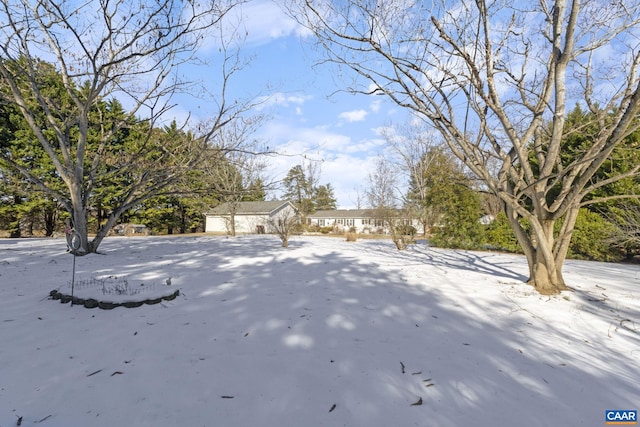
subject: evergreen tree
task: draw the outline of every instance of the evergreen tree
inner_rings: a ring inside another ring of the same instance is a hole
[[[296,165],[290,169],[284,180],[285,192],[284,197],[294,203],[304,220],[307,216],[314,211],[314,176],[301,165]]]
[[[335,210],[337,207],[337,201],[334,194],[334,190],[331,184],[327,182],[327,184],[316,187],[314,193],[314,210]]]
[[[483,239],[483,227],[479,220],[481,213],[481,207],[479,194],[467,185],[458,181],[451,184],[445,193],[440,194],[438,203],[442,213],[441,223],[433,229],[431,241],[437,246],[452,248],[476,249],[481,246]]]
[[[243,198],[243,201],[266,201],[266,193],[264,183],[262,179],[258,178],[250,183]]]
[[[331,210],[336,209],[337,201],[334,194],[334,190],[330,183],[322,185],[318,185],[318,177],[319,171],[313,163],[309,163],[301,165],[297,165],[291,168],[288,173],[283,182],[285,187],[284,197],[295,204],[304,220],[306,216],[318,210]]]
[[[447,153],[443,147],[433,145],[429,147],[422,155],[414,171],[410,174],[409,185],[405,203],[406,207],[418,220],[422,225],[425,236],[429,231],[439,220],[443,213],[441,207],[433,203],[440,191],[446,188],[453,177],[449,173],[455,162],[452,157]]]
[[[432,162],[424,181],[426,187],[423,191],[424,195],[424,206],[430,209],[434,226],[432,230],[432,242],[438,246],[469,249],[479,247],[482,241],[483,228],[479,221],[482,213],[479,193],[472,188],[472,181],[466,175],[463,169],[453,157],[443,150],[436,148],[431,154]]]
[[[12,237],[18,237],[22,235],[23,228],[30,235],[37,231],[43,230],[48,237],[55,231],[61,205],[56,198],[56,193],[64,188],[64,183],[56,172],[55,167],[48,161],[48,157],[41,145],[32,145],[33,137],[24,118],[15,104],[3,102],[0,106],[0,149],[5,155],[0,155],[0,170],[2,174],[2,189],[0,206],[3,228],[7,229]],[[46,82],[54,87],[50,89],[56,91],[55,82],[48,76]],[[41,183],[46,183],[50,191],[43,191]],[[7,161],[7,157],[11,157],[11,161]],[[23,172],[29,172],[28,177]],[[7,89],[0,86],[0,90]]]
[[[199,62],[198,48],[214,33],[210,30],[223,28],[227,12],[237,4],[233,1],[223,4],[216,2],[194,4],[181,2],[71,2],[44,0],[36,5],[20,2],[0,8],[5,40],[0,46],[0,102],[17,104],[33,136],[29,144],[42,146],[57,175],[64,183],[64,191],[54,190],[48,183],[16,161],[12,151],[0,150],[4,163],[30,180],[61,203],[70,216],[81,245],[75,252],[81,255],[96,252],[103,239],[123,214],[150,198],[166,193],[166,189],[198,162],[200,153],[214,135],[253,106],[252,101],[237,99],[231,102],[226,95],[230,79],[242,66],[232,48],[234,42],[225,36],[220,41],[219,94],[206,94],[219,101],[210,119],[199,124],[197,139],[187,132],[178,132],[179,138],[166,139],[156,127],[172,107],[171,98],[192,83],[175,76],[178,65]],[[111,120],[103,114],[102,104],[116,96],[127,104],[126,120]],[[120,144],[117,132],[135,123],[139,138],[126,138],[127,149],[121,151],[113,150],[113,143]],[[113,185],[113,190],[99,195],[96,190],[117,180],[124,185]],[[90,220],[97,213],[96,235],[90,235]],[[54,64],[47,64],[38,57],[47,51]]]

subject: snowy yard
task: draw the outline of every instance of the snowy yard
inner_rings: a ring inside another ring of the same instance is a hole
[[[21,426],[67,427],[112,426],[194,427],[445,426],[602,426],[607,409],[640,409],[640,266],[567,261],[564,274],[573,291],[553,297],[541,296],[522,283],[528,271],[523,257],[503,254],[442,250],[420,244],[398,253],[390,241],[360,240],[354,243],[328,237],[295,237],[285,250],[274,236],[221,237],[217,236],[108,238],[101,247],[102,254],[76,258],[75,280],[125,280],[131,286],[145,285],[154,291],[168,286],[182,292],[176,299],[138,308],[90,309],[47,299],[52,289],[67,289],[72,277],[73,256],[65,252],[64,239],[0,240],[0,427]]]

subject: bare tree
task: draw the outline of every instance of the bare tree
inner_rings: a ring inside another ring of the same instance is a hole
[[[212,148],[208,149],[204,157],[201,167],[206,176],[210,186],[207,190],[217,194],[220,200],[227,208],[227,232],[232,236],[236,236],[235,219],[239,203],[251,196],[252,184],[263,181],[263,172],[267,166],[264,156],[267,152],[260,141],[253,138],[254,131],[262,122],[262,116],[253,116],[239,119],[229,124],[219,131],[214,139]]]
[[[423,124],[411,123],[403,126],[396,126],[383,132],[382,135],[390,148],[390,158],[397,158],[396,170],[404,172],[409,183],[409,190],[404,203],[411,213],[422,225],[424,236],[438,218],[438,213],[429,202],[429,176],[434,173],[433,169],[438,167],[437,161],[442,143],[436,140],[433,130],[424,128]]]
[[[640,205],[628,203],[611,210],[604,215],[613,224],[615,228],[610,236],[605,236],[605,242],[624,253],[626,258],[630,260],[640,253]]]
[[[241,63],[236,49],[230,49],[229,41],[223,37],[222,20],[239,0],[216,0],[199,2],[172,0],[134,2],[129,0],[72,2],[49,0],[35,2],[24,0],[1,0],[0,5],[0,53],[0,85],[7,89],[0,91],[6,102],[17,105],[39,144],[43,147],[68,190],[68,195],[56,191],[13,160],[10,153],[2,153],[3,160],[62,203],[71,215],[74,227],[81,239],[80,254],[95,252],[103,239],[122,213],[144,200],[161,192],[184,172],[192,168],[213,135],[238,116],[247,103],[231,103],[224,99],[229,80]],[[172,95],[193,87],[179,74],[180,66],[193,62],[201,44],[215,38],[220,46],[221,91],[217,98],[217,111],[206,128],[201,127],[197,135],[184,132],[182,140],[170,140],[155,159],[148,158],[148,148],[157,136],[156,126],[171,108]],[[88,237],[88,202],[106,162],[110,162],[110,175],[128,174],[131,178],[122,192],[120,204],[113,209],[93,240]],[[126,162],[117,160],[118,153],[109,153],[110,142],[114,134],[133,122],[142,120],[147,124],[147,134],[139,137],[137,155],[130,153]],[[125,118],[114,122],[98,119],[103,125],[97,135],[89,128],[97,105],[108,98],[118,99],[127,110]],[[60,110],[60,92],[53,93],[40,81],[43,62],[53,64],[62,81],[61,93],[70,107]]]
[[[494,194],[487,192],[483,192],[481,195],[481,205],[483,210],[485,214],[490,216],[494,220],[500,213],[504,211],[504,204],[501,199]]]
[[[401,198],[398,189],[398,171],[390,161],[385,157],[381,156],[377,158],[374,171],[369,174],[369,185],[365,192],[370,208],[378,210],[396,209],[401,202]]]
[[[565,0],[525,2],[494,2],[463,0],[452,5],[444,0],[431,2],[407,1],[370,2],[363,0],[347,0],[343,2],[318,2],[314,0],[300,0],[291,13],[312,31],[326,51],[328,60],[350,68],[356,77],[348,89],[355,92],[382,94],[431,124],[440,134],[454,153],[505,205],[506,214],[529,263],[529,281],[540,293],[551,294],[567,289],[562,271],[579,208],[591,191],[638,172],[640,164],[620,175],[597,179],[598,169],[627,136],[639,127],[640,95],[639,79],[640,45],[637,30],[640,20],[640,2],[624,2]],[[579,102],[595,116],[596,135],[583,150],[571,156],[562,155],[563,140],[569,133],[582,131],[566,125],[567,107]],[[491,161],[499,162],[499,172],[492,173]],[[563,219],[559,233],[554,233],[554,224]]]
[[[353,190],[355,193],[355,200],[351,199],[350,199],[355,205],[356,209],[361,209],[364,204],[364,196],[362,193],[362,188],[356,187],[355,186]]]
[[[405,210],[400,208],[402,199],[399,193],[398,182],[398,170],[390,160],[386,157],[382,157],[377,158],[375,170],[369,174],[369,186],[366,192],[367,197],[369,201],[369,205],[373,212],[375,219],[383,224],[387,229],[391,236],[393,242],[398,250],[404,250],[413,238],[407,238],[404,232],[404,222],[407,218],[408,214]]]
[[[268,221],[270,227],[270,231],[274,232],[279,237],[284,248],[288,247],[290,237],[299,226],[300,224],[300,216],[298,210],[286,207]]]

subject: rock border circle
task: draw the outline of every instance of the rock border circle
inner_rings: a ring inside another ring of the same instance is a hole
[[[118,307],[135,308],[145,305],[155,305],[163,301],[169,301],[173,300],[181,294],[179,290],[165,296],[142,300],[119,302],[101,301],[94,298],[81,298],[60,292],[57,290],[52,290],[49,294],[50,299],[59,301],[64,304],[71,302],[74,305],[81,305],[89,309],[97,308],[105,310],[110,310]]]

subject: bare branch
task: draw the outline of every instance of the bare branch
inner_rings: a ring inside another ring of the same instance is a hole
[[[365,0],[348,0],[344,2],[319,2],[307,0],[291,0],[291,15],[313,32],[326,52],[326,60],[351,70],[355,76],[347,87],[352,92],[383,94],[398,105],[411,111],[432,125],[453,152],[506,205],[510,222],[528,258],[532,280],[543,292],[556,292],[564,288],[561,269],[578,207],[589,192],[606,183],[594,183],[594,176],[625,138],[640,127],[640,93],[638,69],[640,54],[640,41],[636,31],[640,23],[640,3],[567,0],[528,3],[487,2],[483,0],[463,0],[452,5],[448,2],[369,2]],[[588,147],[570,157],[562,153],[566,138],[575,129],[567,129],[568,104],[588,106],[598,121],[598,132]],[[553,235],[553,223],[561,218],[568,220],[560,239]],[[522,218],[531,224],[531,231],[527,232],[518,224]],[[491,160],[500,162],[497,173],[490,166]]]

